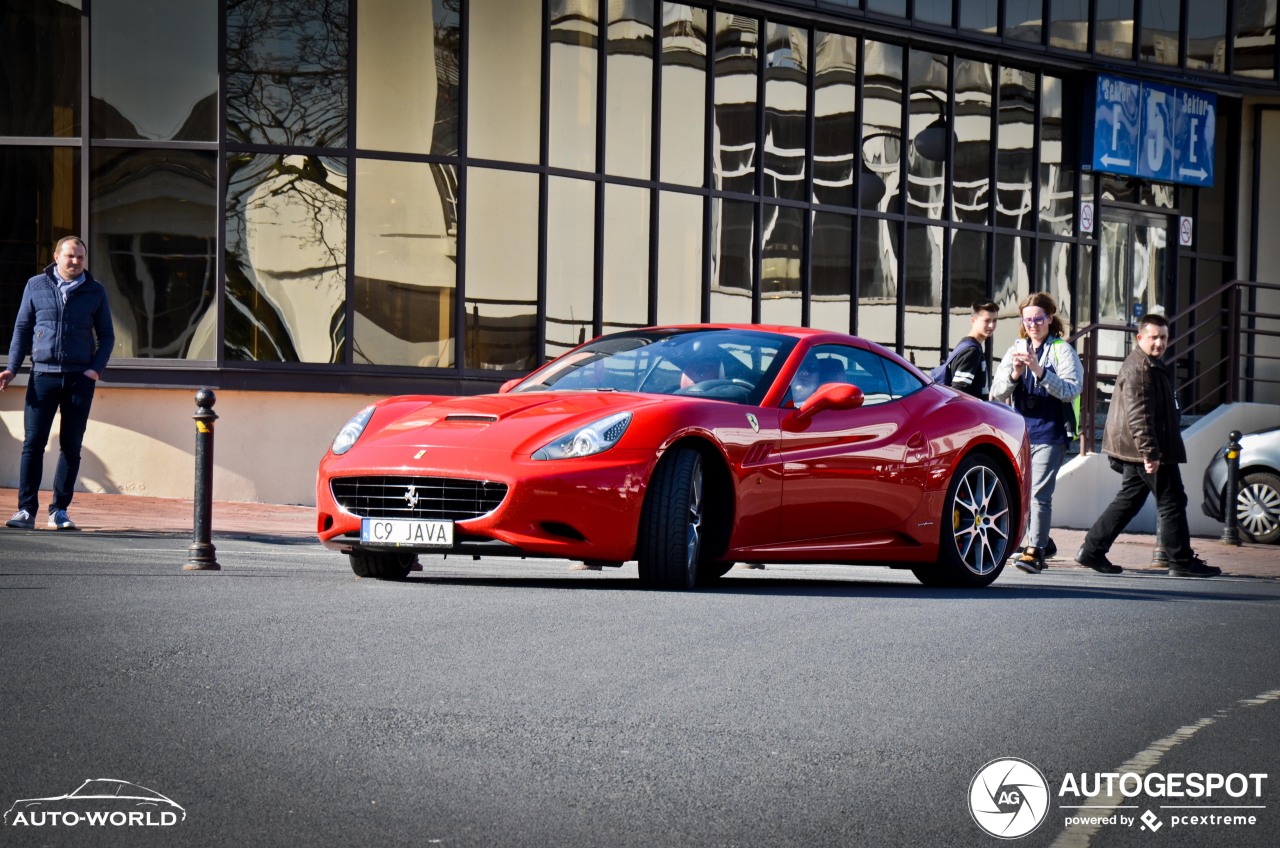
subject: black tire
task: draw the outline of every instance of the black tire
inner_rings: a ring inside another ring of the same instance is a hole
[[[693,588],[698,582],[704,529],[703,522],[705,513],[703,459],[697,450],[687,447],[672,449],[660,460],[650,480],[642,512],[637,543],[638,576],[644,585],[662,589],[685,590]]]
[[[1010,537],[1013,518],[1011,488],[1005,475],[990,458],[980,454],[971,454],[960,463],[949,485],[944,502],[938,560],[937,564],[914,567],[913,572],[924,585],[975,588],[987,586],[998,577],[1013,549],[1014,541]]]
[[[418,560],[415,553],[357,551],[348,555],[353,572],[359,577],[366,577],[387,580],[404,580]]]
[[[1241,477],[1236,507],[1237,522],[1240,533],[1247,540],[1255,543],[1274,544],[1280,541],[1280,476],[1267,472],[1251,472]]]
[[[719,561],[704,562],[698,564],[696,581],[699,586],[705,586],[715,583],[732,569],[735,563]]]

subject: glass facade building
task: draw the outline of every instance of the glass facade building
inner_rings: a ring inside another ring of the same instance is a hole
[[[246,390],[482,392],[601,332],[660,323],[719,321],[800,324],[852,332],[900,351],[927,370],[967,331],[970,303],[990,297],[1009,315],[1029,291],[1051,291],[1071,325],[1130,320],[1146,308],[1173,311],[1247,271],[1237,219],[1249,171],[1239,155],[1248,105],[1280,101],[1275,38],[1276,0],[1201,3],[1188,0],[876,0],[721,3],[598,0],[5,0],[0,97],[0,339],[7,346],[22,282],[50,261],[54,241],[74,232],[87,240],[90,270],[108,285],[117,326],[112,382],[177,386],[209,381]],[[1101,173],[1089,158],[1099,71],[1216,95],[1214,183],[1198,187]],[[994,346],[1003,351],[1017,329],[1003,321]]]

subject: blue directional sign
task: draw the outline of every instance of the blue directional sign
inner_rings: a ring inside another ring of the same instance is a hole
[[[1216,128],[1216,98],[1215,94],[1169,85],[1139,81],[1099,74],[1094,105],[1093,170],[1144,178],[1156,181],[1213,186],[1214,144]]]

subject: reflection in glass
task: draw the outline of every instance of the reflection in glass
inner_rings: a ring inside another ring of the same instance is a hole
[[[342,362],[345,334],[347,183],[344,159],[298,154],[231,154],[228,164],[226,256],[225,355],[228,359],[279,362]]]
[[[812,214],[811,285],[810,326],[840,332],[850,332],[850,302],[854,284],[853,263],[854,217],[847,215],[824,212],[817,212]]]
[[[347,94],[349,21],[348,0],[313,0],[284,4],[269,0],[226,0],[227,138],[232,142],[313,147],[344,147],[347,142],[348,99]]]
[[[988,234],[982,231],[950,230],[951,247],[948,265],[950,276],[950,317],[946,350],[950,351],[969,331],[973,304],[988,299]]]
[[[1078,245],[1075,286],[1076,306],[1075,327],[1079,328],[1093,321],[1092,313],[1094,298],[1094,271],[1093,266],[1094,246],[1090,244]]]
[[[457,237],[454,196],[440,190],[457,182],[438,178],[445,171],[452,177],[452,166],[359,158],[356,163],[354,324],[351,338],[354,363],[449,368],[455,363],[454,311],[457,285],[456,250]]]
[[[703,264],[703,200],[698,196],[662,191],[659,201],[657,324],[696,322],[702,320]]]
[[[999,36],[999,0],[958,0],[959,4],[958,24],[960,29],[983,33],[992,36]]]
[[[906,17],[906,0],[865,0],[865,7],[867,11],[900,17]]]
[[[916,21],[934,24],[942,26],[952,26],[952,0],[916,0],[914,6],[914,16]]]
[[[595,253],[593,238],[595,215],[595,182],[550,176],[547,189],[546,295],[545,300],[546,344],[543,356],[549,359],[560,355],[572,347],[585,342],[594,336],[594,275]]]
[[[1058,310],[1069,333],[1073,305],[1072,298],[1072,269],[1071,260],[1073,245],[1069,243],[1046,240],[1041,240],[1038,245],[1037,256],[1038,272],[1035,290],[1049,292],[1058,304]]]
[[[990,158],[991,140],[993,69],[991,64],[968,59],[956,58],[955,127],[956,135],[952,202],[954,217],[957,221],[987,224],[990,216],[992,183]]]
[[[716,198],[712,202],[712,248],[711,321],[751,323],[752,318],[752,304],[756,234],[755,204]]]
[[[702,186],[705,178],[705,138],[707,30],[707,10],[679,4],[663,3],[660,175],[663,181],[694,186]]]
[[[716,189],[754,194],[756,173],[759,162],[757,147],[757,69],[759,21],[728,13],[716,13],[714,106],[715,134],[713,138],[712,161]]]
[[[808,86],[808,30],[771,23],[767,26],[768,41],[765,59],[765,103],[764,196],[796,200],[805,200],[805,170]]]
[[[466,318],[465,351],[462,362],[465,368],[523,371],[540,365],[537,318],[538,304],[537,277],[539,233],[538,228],[538,177],[533,174],[471,167],[468,171],[467,191],[465,308]]]
[[[512,3],[507,0],[469,0],[467,4],[467,102],[468,152],[472,157],[524,163],[537,163],[539,159],[541,78],[542,4],[531,2]]]
[[[944,238],[946,229],[909,220],[907,228],[906,267],[904,282],[904,327],[903,342],[905,354],[911,361],[926,370],[938,364],[940,360],[942,340],[942,302]]]
[[[902,132],[903,47],[869,40],[865,44],[865,66],[863,128],[861,148],[865,169],[860,175],[860,206],[885,211],[898,211],[900,201]]]
[[[602,299],[603,332],[646,326],[650,323],[648,311],[649,277],[649,256],[650,192],[646,189],[608,183],[605,191]]]
[[[0,280],[4,281],[4,296],[0,298],[0,350],[7,352],[25,281],[52,262],[54,244],[62,237],[79,233],[81,225],[81,205],[80,156],[78,148],[50,147],[33,148],[0,146],[0,231],[6,235],[0,239]],[[97,273],[96,257],[89,252],[88,266],[91,273]]]
[[[216,232],[219,218],[215,152],[168,150],[129,150],[118,148],[95,148],[91,155],[89,254],[111,296],[116,340],[115,356],[216,360]]]
[[[944,217],[947,160],[953,135],[952,125],[947,116],[949,81],[949,64],[947,56],[911,49],[911,90],[907,135],[913,141],[908,149],[908,214],[923,216],[936,220]]]
[[[1005,0],[1005,35],[1007,39],[1038,44],[1042,43],[1043,25],[1043,0]]]
[[[1096,41],[1095,52],[1100,58],[1109,57],[1129,59],[1133,58],[1134,37],[1134,0],[1096,0]]]
[[[216,141],[218,73],[217,54],[218,24],[217,5],[191,0],[174,0],[161,4],[143,4],[126,0],[94,0],[91,32],[92,134],[96,138]]]
[[[1002,71],[999,97],[997,175],[997,226],[1027,229],[1033,228],[1032,203],[1036,77],[1034,72],[1005,67]]]
[[[1228,247],[1230,214],[1228,203],[1229,188],[1226,180],[1218,179],[1213,187],[1198,189],[1199,201],[1195,224],[1194,249],[1203,254],[1228,254],[1232,248]],[[1214,167],[1216,175],[1229,173],[1229,145],[1217,142],[1214,147]],[[1224,127],[1227,123],[1219,111],[1218,127]],[[1184,209],[1192,208],[1191,202],[1183,204]]]
[[[1076,132],[1073,121],[1069,123],[1064,107],[1063,79],[1044,75],[1041,80],[1040,121],[1040,231],[1069,237],[1074,234],[1075,190],[1075,163],[1074,146],[1071,142]]]
[[[550,0],[549,112],[548,116],[549,162],[552,166],[587,171],[596,170],[596,121],[599,21],[597,0]]]
[[[1177,66],[1180,60],[1181,0],[1143,0],[1142,9],[1142,24],[1139,54],[1141,60],[1159,64]]]
[[[654,39],[654,0],[628,0],[621,3],[608,3],[607,56],[606,62],[607,82],[605,110],[605,169],[608,174],[649,180],[651,166]]]
[[[815,37],[814,66],[814,95],[813,190],[815,202],[850,207],[856,206],[854,198],[854,179],[860,160],[857,145],[857,76],[858,40],[852,36],[818,32]]]
[[[1049,0],[1050,13],[1049,18],[1049,44],[1053,47],[1080,52],[1088,51],[1089,21],[1089,0]]]
[[[893,349],[897,346],[897,304],[899,268],[900,223],[884,219],[862,217],[861,222],[858,286],[857,335]]]
[[[1031,292],[1031,277],[1030,254],[1032,242],[1030,238],[997,234],[995,238],[995,271],[993,299],[1001,308],[1001,315],[1013,315],[1018,313],[1017,304]],[[1018,336],[1014,325],[1013,334],[1002,348],[998,343],[995,350],[1003,350]],[[1012,326],[1015,322],[1007,322]]]
[[[79,0],[64,3],[60,0],[8,0],[0,29],[0,136],[75,137],[81,135],[81,30],[83,17]],[[9,322],[3,332],[9,333],[13,324]]]
[[[764,220],[762,230],[761,259],[761,295],[760,322],[768,324],[798,325],[802,322],[803,263],[804,211],[798,208],[766,205],[763,209]]]
[[[1186,25],[1188,39],[1187,52],[1187,68],[1205,70],[1221,73],[1226,71],[1226,47],[1227,3],[1190,3],[1187,8],[1188,15]]]
[[[1275,79],[1277,0],[1262,0],[1251,4],[1236,4],[1235,13],[1233,51],[1233,72],[1238,75],[1261,79]]]
[[[358,18],[356,144],[363,149],[452,156],[458,153],[459,91],[461,36],[459,14],[454,5],[443,0],[425,3],[414,0],[361,0]]]

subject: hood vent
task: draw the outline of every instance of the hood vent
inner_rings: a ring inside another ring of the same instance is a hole
[[[443,420],[447,422],[470,422],[493,423],[497,421],[499,416],[491,414],[475,414],[460,413],[456,414],[449,414]]]

